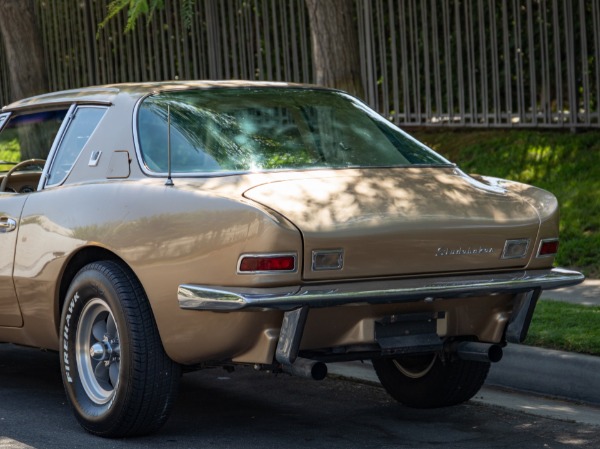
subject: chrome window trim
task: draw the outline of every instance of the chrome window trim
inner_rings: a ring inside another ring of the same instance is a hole
[[[0,113],[0,132],[1,132],[5,124],[8,123],[10,117],[12,113],[13,112],[7,112],[5,113]]]
[[[238,275],[248,275],[261,274],[274,275],[295,273],[298,272],[298,257],[296,252],[278,252],[274,253],[245,253],[240,255],[238,259],[236,267],[236,271]],[[294,261],[294,270],[261,271],[240,271],[241,263],[244,257],[252,257],[256,258],[263,257],[289,257],[289,256],[293,257]]]
[[[53,144],[38,187],[38,191],[43,182],[43,188],[62,185],[68,177],[83,152],[84,148],[95,133],[104,117],[108,108],[108,106],[97,104],[82,104],[74,103],[71,106],[58,132],[57,137],[60,136],[60,139],[57,144],[56,138]],[[89,109],[91,108],[104,109],[104,114],[98,122],[84,145],[68,171],[61,180],[50,184],[47,182],[48,176],[52,169],[61,146],[68,131],[79,109]]]
[[[64,133],[68,126],[72,118],[74,112],[78,104],[74,103],[69,106],[69,107],[66,115],[62,122],[56,135],[50,150],[41,176],[38,184],[37,191],[43,190],[46,186],[46,182],[49,171],[56,154],[58,148],[63,139]]]
[[[546,258],[555,257],[556,253],[544,255],[540,255],[541,250],[544,243],[557,242],[559,241],[559,238],[550,238],[548,239],[542,239],[539,244],[537,249],[536,258]]]

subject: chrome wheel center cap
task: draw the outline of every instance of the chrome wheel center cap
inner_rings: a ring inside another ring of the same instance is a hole
[[[91,358],[95,360],[100,361],[107,359],[107,349],[103,343],[97,342],[90,348],[90,354]]]

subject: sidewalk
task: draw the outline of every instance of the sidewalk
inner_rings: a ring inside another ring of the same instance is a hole
[[[600,306],[600,280],[596,279],[587,279],[582,283],[574,286],[553,290],[543,291],[541,297],[543,299],[549,299],[590,306]]]

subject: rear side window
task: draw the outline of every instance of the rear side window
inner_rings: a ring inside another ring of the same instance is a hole
[[[74,115],[58,147],[50,169],[48,175],[46,186],[56,185],[62,183],[66,178],[82,150],[107,110],[103,107],[78,107],[75,111]]]

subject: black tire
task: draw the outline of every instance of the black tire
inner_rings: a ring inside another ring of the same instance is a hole
[[[427,354],[425,355],[408,355],[392,359],[373,359],[373,365],[382,385],[393,398],[406,406],[423,409],[450,406],[467,401],[477,393],[483,384],[489,371],[490,363],[460,360],[442,360],[437,354]]]
[[[87,265],[79,271],[69,287],[62,313],[60,328],[61,367],[63,380],[68,400],[79,423],[92,434],[108,438],[144,435],[159,429],[166,421],[177,394],[181,368],[165,354],[149,303],[139,281],[125,265],[111,261],[102,261]]]

